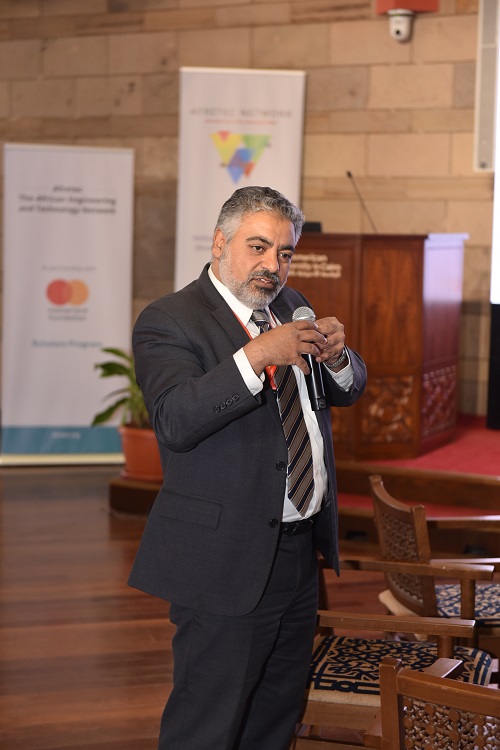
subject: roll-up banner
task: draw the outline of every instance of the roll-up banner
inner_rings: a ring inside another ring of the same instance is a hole
[[[100,378],[94,364],[110,357],[99,351],[104,347],[115,347],[130,352],[132,279],[133,151],[125,149],[6,144],[4,148],[4,246],[1,432],[1,459],[2,464],[112,462],[122,460],[117,423],[91,428],[94,415],[105,408],[108,392],[124,385],[118,377],[110,390],[110,380]]]
[[[298,205],[300,198],[305,83],[305,72],[250,69],[181,68],[179,168],[177,215],[175,289],[179,289],[198,277],[205,263],[210,260],[213,231],[220,208],[237,188],[252,185],[268,186],[277,189]]]

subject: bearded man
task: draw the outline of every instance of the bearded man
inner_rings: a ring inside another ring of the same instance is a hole
[[[338,573],[336,482],[329,408],[313,409],[305,381],[310,371],[304,355],[310,355],[321,370],[327,406],[349,406],[364,392],[367,372],[361,357],[345,345],[344,326],[333,316],[316,320],[291,320],[296,308],[309,305],[301,294],[285,286],[304,221],[303,212],[276,190],[256,186],[237,189],[221,210],[213,236],[212,261],[192,284],[149,305],[137,319],[133,340],[136,371],[160,449],[165,478],[147,522],[129,581],[131,585],[170,602],[170,618],[176,629],[172,644],[174,660],[173,687],[161,720],[159,750],[287,750],[300,712],[312,649],[317,607],[317,551]]]

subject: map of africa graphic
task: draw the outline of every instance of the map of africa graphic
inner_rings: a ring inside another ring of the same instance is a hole
[[[221,165],[227,170],[236,184],[243,175],[248,177],[251,173],[268,145],[271,138],[269,135],[246,135],[234,133],[227,131],[219,131],[219,132],[211,134],[211,138],[221,158]]]

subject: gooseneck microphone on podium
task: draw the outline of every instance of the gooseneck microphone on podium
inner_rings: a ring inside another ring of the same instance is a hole
[[[318,411],[327,408],[326,399],[322,376],[321,367],[312,354],[302,354],[303,357],[307,363],[310,370],[309,374],[305,376],[306,383],[311,406],[314,411]],[[306,306],[298,307],[293,313],[292,318],[293,321],[304,320],[315,321],[316,317],[312,309]]]
[[[347,169],[346,174],[352,184],[363,211],[366,215],[375,234],[379,234],[372,218],[368,210],[364,200],[359,190],[353,175],[351,171]]]

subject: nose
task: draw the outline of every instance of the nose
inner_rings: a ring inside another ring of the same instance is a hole
[[[272,273],[278,273],[279,269],[279,262],[277,252],[270,248],[269,249],[263,258],[261,263],[262,267]]]

